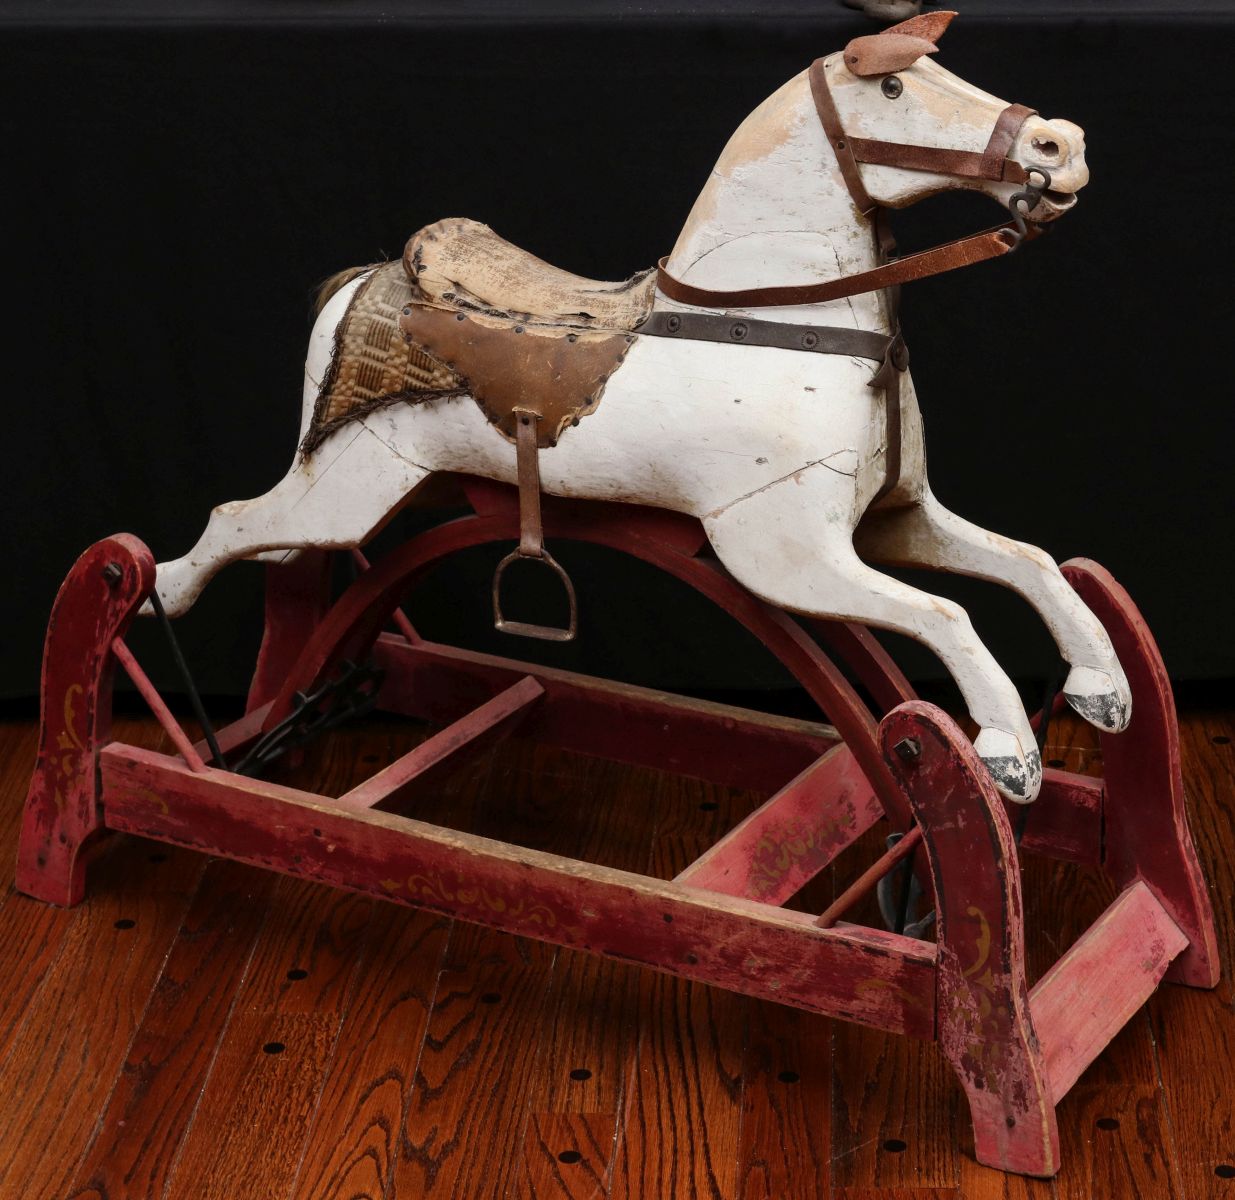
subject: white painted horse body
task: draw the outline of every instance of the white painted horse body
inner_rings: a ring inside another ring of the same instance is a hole
[[[637,502],[698,516],[721,562],[749,589],[775,605],[806,614],[853,620],[907,634],[930,646],[953,675],[980,730],[975,745],[1003,793],[1021,802],[1035,798],[1042,774],[1034,738],[1014,686],[983,645],[960,606],[894,580],[867,565],[863,558],[947,570],[1000,582],[1023,595],[1040,613],[1072,668],[1064,690],[1073,707],[1101,728],[1122,729],[1130,718],[1130,691],[1107,636],[1044,552],[978,528],[943,509],[927,486],[920,413],[907,372],[901,386],[901,471],[896,487],[871,507],[884,481],[887,432],[882,391],[869,387],[876,366],[869,359],[638,335],[595,410],[539,457],[542,487],[558,496]],[[296,548],[362,545],[434,471],[459,471],[515,482],[516,452],[470,397],[380,408],[336,430],[267,494],[216,508],[198,544],[184,557],[158,566],[157,588],[169,613],[183,613],[217,569],[241,557],[277,558]],[[878,265],[874,231],[854,206],[819,122],[805,71],[766,100],[734,134],[701,194],[666,266],[685,284],[729,290],[818,281],[851,275]],[[849,135],[981,152],[1004,105],[923,58],[897,73],[904,90],[889,98],[878,80],[851,75],[838,54],[826,63],[835,101]],[[1065,210],[1087,180],[1083,134],[1074,124],[1034,117],[1023,125],[1011,154],[1023,167],[1046,166],[1054,184],[1030,216],[1045,221]],[[872,292],[819,305],[723,311],[764,320],[891,332],[886,296]],[[975,186],[1005,204],[1016,186],[883,166],[863,166],[862,182],[879,204],[899,208],[940,190]],[[356,279],[329,299],[313,331],[306,365],[303,435],[333,350],[335,331],[362,279]],[[692,311],[658,293],[655,309]]]

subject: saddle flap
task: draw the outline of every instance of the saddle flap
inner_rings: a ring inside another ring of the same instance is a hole
[[[539,414],[537,442],[543,449],[554,445],[565,428],[596,409],[609,376],[620,365],[634,337],[614,330],[579,330],[523,323],[519,321],[413,302],[401,315],[398,323],[405,337],[458,377],[492,423],[512,442],[516,435],[516,408]]]

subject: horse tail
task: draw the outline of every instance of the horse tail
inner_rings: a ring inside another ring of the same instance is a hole
[[[360,275],[383,264],[370,264],[348,268],[337,272],[323,281],[316,291],[314,302],[314,315],[319,317],[329,299],[341,289]]]

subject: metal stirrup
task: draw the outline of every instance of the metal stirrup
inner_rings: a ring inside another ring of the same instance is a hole
[[[530,409],[515,406],[518,487],[519,491],[520,545],[499,563],[494,574],[492,593],[495,629],[509,634],[566,643],[575,638],[578,626],[577,602],[574,587],[567,573],[545,548],[541,513],[537,426],[542,414]],[[505,619],[501,605],[501,580],[507,568],[518,559],[541,562],[552,570],[563,584],[569,605],[569,623],[565,628]]]

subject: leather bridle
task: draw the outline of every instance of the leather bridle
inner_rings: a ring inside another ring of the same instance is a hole
[[[884,210],[868,195],[857,164],[882,165],[954,176],[1025,184],[1008,202],[1012,221],[934,248],[883,262],[873,269],[818,283],[723,291],[689,285],[668,274],[665,257],[658,263],[658,286],[663,294],[678,302],[704,307],[756,308],[820,303],[907,283],[1010,253],[1024,241],[1040,235],[1042,226],[1027,223],[1025,217],[1051,183],[1049,172],[1039,167],[1026,168],[1009,155],[1024,122],[1037,111],[1020,104],[1010,104],[1000,113],[983,152],[920,146],[847,136],[828,85],[826,60],[818,59],[809,67],[809,82],[817,113],[849,193],[860,213],[876,222],[882,259],[887,259],[894,248],[887,230]],[[1041,184],[1032,183],[1034,173],[1042,177]]]

